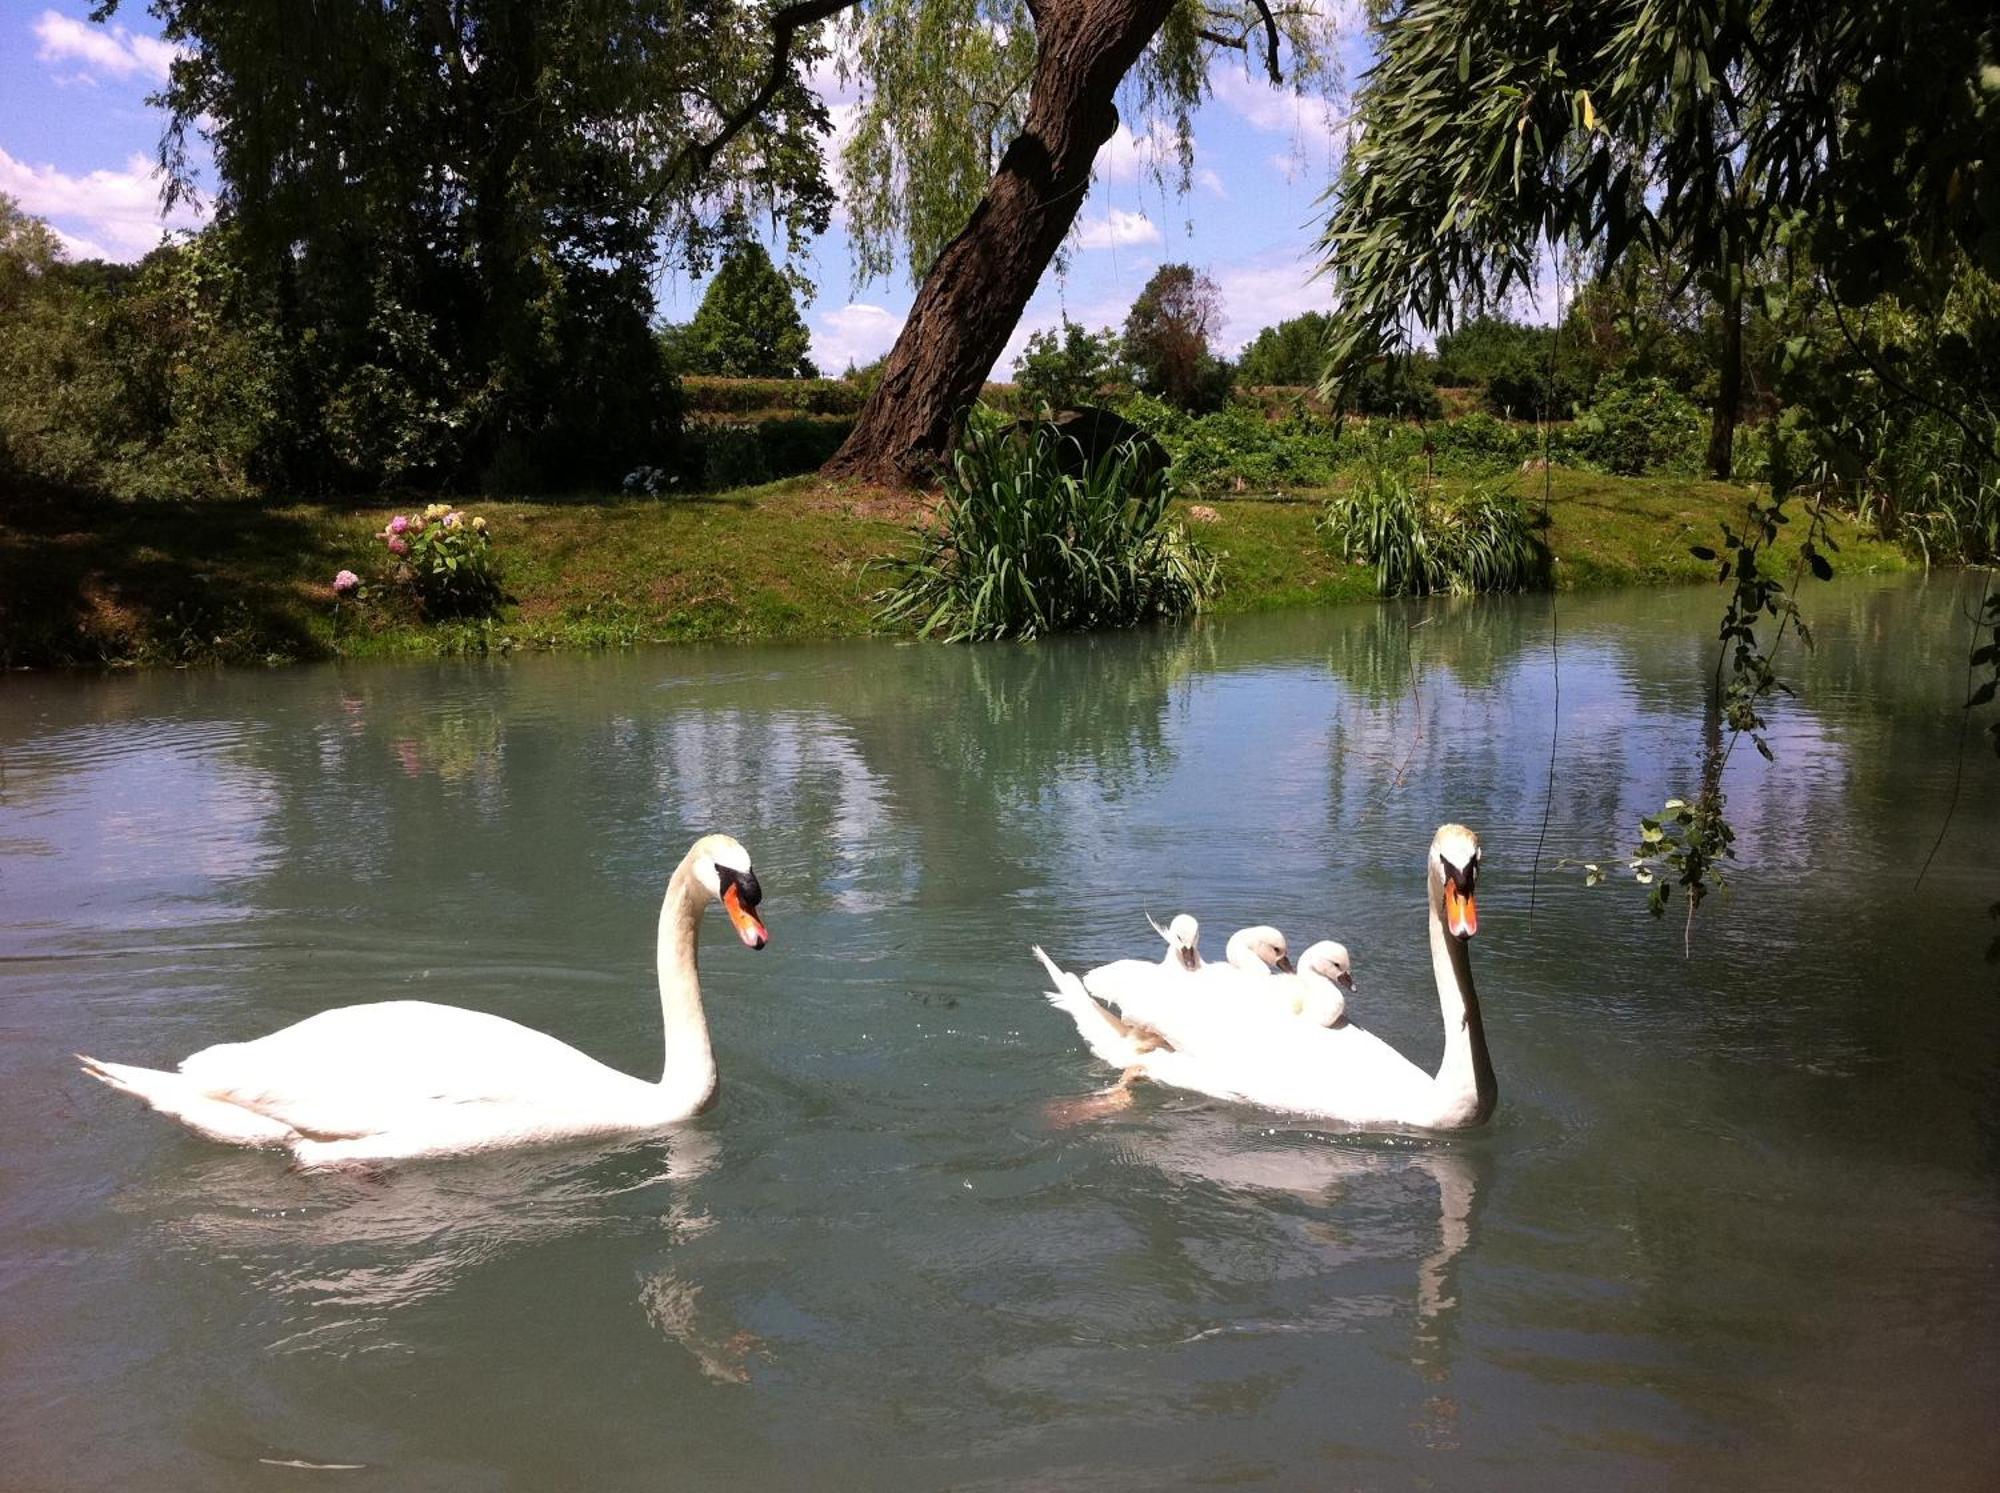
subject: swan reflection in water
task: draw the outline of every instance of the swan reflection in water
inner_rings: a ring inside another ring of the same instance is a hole
[[[132,1210],[155,1217],[172,1245],[242,1266],[278,1303],[284,1332],[265,1346],[267,1352],[348,1354],[399,1348],[397,1317],[465,1284],[472,1273],[521,1254],[574,1238],[604,1234],[662,1235],[676,1247],[700,1238],[715,1224],[690,1191],[719,1161],[718,1137],[696,1126],[640,1140],[488,1154],[343,1173],[287,1171],[267,1152],[206,1153],[192,1168],[125,1200]],[[670,1269],[643,1278],[637,1303],[662,1335],[685,1349],[710,1379],[745,1382],[753,1339],[703,1306],[701,1287]]]
[[[1310,1129],[1259,1124],[1245,1111],[1175,1105],[1146,1113],[1141,1130],[1120,1136],[1122,1157],[1182,1180],[1199,1181],[1252,1204],[1267,1218],[1295,1199],[1310,1215],[1293,1226],[1289,1243],[1310,1250],[1309,1268],[1324,1272],[1386,1258],[1415,1258],[1415,1318],[1411,1362],[1431,1389],[1418,1430],[1428,1446],[1445,1451],[1457,1446],[1458,1403],[1449,1391],[1457,1300],[1456,1261],[1471,1242],[1481,1154],[1420,1138],[1334,1136]],[[1393,1302],[1359,1303],[1345,1296],[1328,1302],[1323,1314],[1292,1315],[1281,1323],[1245,1323],[1216,1327],[1210,1332],[1341,1330],[1350,1326],[1360,1306],[1394,1310]],[[1430,1209],[1412,1205],[1412,1186],[1436,1189],[1435,1234],[1430,1233]]]

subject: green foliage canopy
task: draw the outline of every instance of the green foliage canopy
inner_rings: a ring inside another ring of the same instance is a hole
[[[776,269],[762,244],[748,238],[728,250],[693,319],[675,340],[675,354],[685,372],[737,378],[815,378],[819,375],[810,358],[810,334],[800,314],[792,284]]]
[[[1543,244],[1601,241],[1606,265],[1636,244],[1679,259],[1717,288],[1740,282],[1746,266],[1787,245],[1808,250],[1842,298],[1856,305],[1891,290],[1918,303],[1941,300],[1962,257],[1990,274],[2000,269],[2000,27],[1990,6],[1962,0],[1721,0],[1625,0],[1598,6],[1519,6],[1483,0],[1400,0],[1385,7],[1377,27],[1379,57],[1359,97],[1359,140],[1333,196],[1323,244],[1343,314],[1333,347],[1336,376],[1408,336],[1409,320],[1448,330],[1462,305],[1486,305],[1532,283]]]
[[[1043,329],[1032,334],[1015,365],[1017,387],[1032,407],[1045,406],[1055,409],[1070,409],[1096,401],[1108,386],[1126,381],[1117,333],[1108,327],[1094,333],[1064,317],[1060,333]]]
[[[832,201],[818,146],[829,123],[804,74],[826,54],[815,34],[799,38],[773,69],[771,0],[610,0],[547,7],[516,0],[387,0],[372,6],[275,7],[246,0],[158,0],[152,7],[178,54],[161,97],[171,120],[161,148],[172,194],[191,190],[190,141],[199,133],[212,147],[219,184],[213,207],[247,304],[280,331],[289,403],[324,415],[299,423],[278,464],[296,481],[349,487],[391,482],[576,483],[614,475],[672,440],[673,392],[647,324],[655,269],[667,255],[703,269],[751,209],[769,210],[797,243],[826,225]]]

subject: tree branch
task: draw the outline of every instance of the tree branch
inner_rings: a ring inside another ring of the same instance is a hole
[[[747,102],[724,118],[720,129],[710,139],[690,145],[675,164],[675,172],[690,166],[693,180],[705,176],[722,150],[769,106],[786,79],[791,48],[798,33],[852,7],[859,0],[799,0],[776,11],[772,17],[772,56],[762,84]]]
[[[1266,0],[1250,0],[1260,14],[1266,37],[1266,64],[1270,81],[1276,86],[1283,83],[1279,60],[1279,46],[1280,34],[1276,18]],[[1197,28],[1196,36],[1215,45],[1247,53],[1250,28],[1246,25],[1244,30],[1234,37],[1206,28]]]

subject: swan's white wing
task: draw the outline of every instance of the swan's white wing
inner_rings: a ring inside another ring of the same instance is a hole
[[[1422,1110],[1432,1092],[1434,1079],[1377,1036],[1353,1024],[1327,1029],[1290,1017],[1272,1021],[1248,1022],[1233,1040],[1201,1041],[1188,1052],[1200,1060],[1205,1092],[1277,1109],[1338,1119],[1349,1124],[1389,1123]]]
[[[357,1136],[386,1130],[418,1109],[439,1104],[540,1104],[602,1094],[606,1085],[632,1084],[636,1081],[541,1033],[499,1016],[425,1002],[401,1001],[346,1007],[322,1013],[252,1042],[216,1045],[190,1056],[179,1067],[206,1094],[272,1117],[313,1135]]]

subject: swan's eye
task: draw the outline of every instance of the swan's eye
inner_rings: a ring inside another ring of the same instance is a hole
[[[761,901],[761,887],[753,870],[738,871],[728,866],[717,866],[717,874],[720,887],[724,892],[732,886],[736,888],[739,902],[746,909],[755,909]]]

